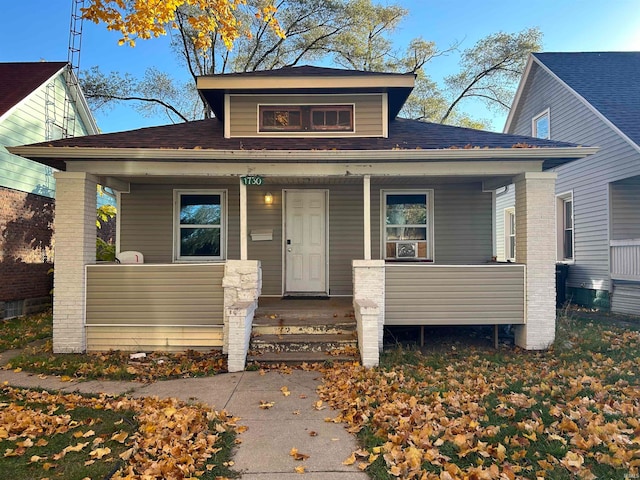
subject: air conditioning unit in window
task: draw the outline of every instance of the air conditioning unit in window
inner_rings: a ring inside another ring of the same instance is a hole
[[[417,258],[418,254],[418,247],[416,242],[404,242],[396,244],[396,258]]]

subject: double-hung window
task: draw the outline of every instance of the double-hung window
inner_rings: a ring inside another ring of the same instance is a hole
[[[175,190],[175,217],[174,221],[175,229],[175,252],[174,256],[176,260],[185,261],[215,260],[225,258],[225,191],[197,190]]]
[[[433,190],[414,191],[383,191],[382,199],[384,220],[383,224],[384,254],[384,259],[407,260],[433,260]]]
[[[516,253],[516,233],[515,210],[514,208],[507,208],[504,212],[504,225],[505,237],[504,252],[505,260],[511,261],[515,261]]]
[[[557,195],[557,235],[558,239],[557,241],[558,261],[570,261],[574,260],[574,219],[573,196],[572,192]]]

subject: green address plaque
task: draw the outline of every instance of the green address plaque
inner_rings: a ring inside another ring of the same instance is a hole
[[[264,183],[263,177],[256,175],[251,175],[249,176],[242,176],[241,179],[243,184],[247,186],[260,186]]]

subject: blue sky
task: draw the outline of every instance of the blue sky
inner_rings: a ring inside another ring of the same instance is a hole
[[[410,39],[418,36],[434,41],[443,49],[458,41],[462,42],[461,49],[468,48],[483,36],[500,31],[513,33],[535,25],[542,30],[544,51],[640,51],[640,2],[636,0],[538,0],[534,1],[512,0],[398,0],[394,1],[411,11],[396,36],[398,47],[404,46]],[[66,61],[68,52],[70,17],[72,0],[24,0],[20,2],[4,0],[2,7],[3,26],[0,30],[0,62],[19,61]],[[83,29],[80,68],[84,70],[98,64],[104,72],[117,71],[141,75],[147,67],[154,66],[161,70],[179,75],[182,69],[174,59],[166,38],[138,42],[135,48],[117,45],[118,35],[106,31],[105,26],[84,22]],[[145,118],[132,109],[118,108],[110,111],[95,114],[99,126],[104,133],[168,123],[167,117]],[[428,73],[437,80],[458,70],[456,54],[436,59],[427,66]],[[492,119],[494,129],[501,132],[506,115],[496,115],[474,107],[474,115]]]

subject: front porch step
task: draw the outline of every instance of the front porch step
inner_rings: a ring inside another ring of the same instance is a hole
[[[248,361],[263,363],[319,363],[329,361],[357,361],[357,329],[351,298],[333,298],[325,300],[305,299],[294,300],[273,298],[260,298],[258,308],[255,313],[252,324],[252,333]]]
[[[261,353],[272,352],[329,352],[333,350],[338,350],[347,347],[357,347],[357,339],[355,333],[350,334],[310,334],[256,335],[251,338],[251,349]]]
[[[298,365],[304,363],[310,364],[315,363],[350,362],[359,361],[358,356],[347,354],[333,355],[326,352],[312,352],[307,351],[303,352],[270,352],[259,354],[255,352],[251,352],[247,359],[247,363],[278,364],[283,364]]]
[[[304,321],[304,323],[300,321],[289,321],[282,319],[276,322],[261,321],[258,319],[253,322],[252,332],[254,336],[275,335],[336,335],[353,335],[356,330],[356,325],[353,321],[349,322],[332,322],[327,320],[315,322]]]

